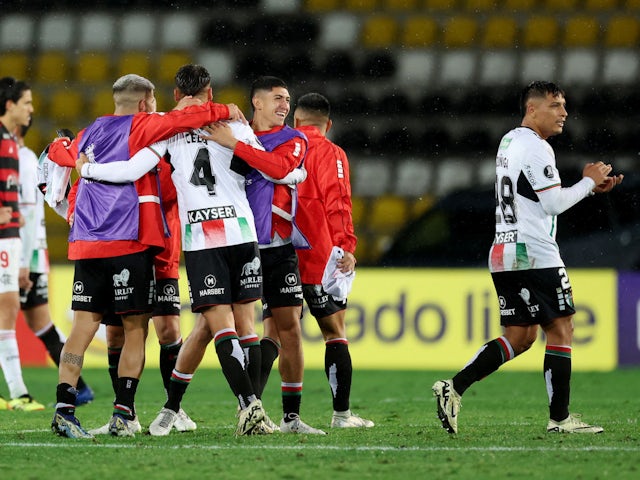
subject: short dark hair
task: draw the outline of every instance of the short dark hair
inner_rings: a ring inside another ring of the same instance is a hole
[[[0,116],[6,114],[6,102],[10,100],[17,103],[23,95],[26,90],[30,90],[31,88],[26,82],[17,80],[12,77],[8,76],[0,79]]]
[[[312,92],[313,93],[308,93],[300,97],[297,102],[296,107],[309,112],[329,118],[330,114],[330,102],[326,97],[318,93]]]
[[[271,76],[261,76],[253,81],[250,92],[250,97],[251,103],[256,91],[261,90],[271,91],[274,88],[279,87],[283,88],[288,89],[286,83],[281,79],[277,77]]]
[[[204,66],[193,64],[187,64],[179,68],[175,76],[175,86],[181,93],[187,96],[194,96],[200,93],[204,89],[211,85],[211,77],[208,71]]]
[[[544,98],[548,93],[555,97],[559,95],[564,96],[565,94],[563,90],[555,83],[546,81],[533,81],[522,90],[520,98],[520,108],[522,117],[526,114],[526,105],[530,98]]]

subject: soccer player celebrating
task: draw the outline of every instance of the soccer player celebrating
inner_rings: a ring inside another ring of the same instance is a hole
[[[602,162],[588,163],[583,170],[583,178],[571,187],[562,188],[553,150],[546,140],[550,137],[562,133],[567,115],[564,91],[552,82],[535,81],[522,90],[520,106],[524,115],[520,126],[510,131],[501,139],[496,158],[496,234],[489,255],[489,267],[500,304],[500,319],[505,333],[482,346],[468,364],[451,379],[437,381],[432,388],[437,401],[437,414],[448,433],[457,433],[461,397],[471,385],[494,372],[503,364],[529,349],[537,338],[539,326],[545,332],[546,342],[543,370],[549,401],[548,432],[599,433],[603,431],[601,427],[588,424],[569,412],[571,364],[571,350],[573,331],[572,317],[575,312],[571,285],[555,239],[557,216],[589,195],[607,192],[622,181],[623,175],[608,176],[613,167]]]

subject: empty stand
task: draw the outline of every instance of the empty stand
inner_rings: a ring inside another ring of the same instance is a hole
[[[157,48],[156,22],[157,16],[144,13],[132,13],[122,17],[121,21],[119,37],[119,46],[122,51],[135,50],[143,50]]]
[[[373,78],[385,78],[392,77],[396,72],[397,67],[394,55],[389,50],[379,50],[377,51],[371,52],[366,55],[361,66],[361,73],[364,77]]]
[[[526,84],[534,80],[538,80],[548,78],[556,78],[558,70],[558,58],[556,50],[544,50],[534,49],[526,52],[522,55],[521,62],[521,83]]]
[[[175,50],[176,51],[167,51],[160,54],[157,58],[157,61],[154,78],[153,76],[154,82],[161,82],[173,86],[176,72],[182,66],[186,64],[192,63],[191,57],[188,52]]]
[[[37,36],[39,48],[43,50],[60,50],[65,51],[76,48],[75,39],[75,27],[78,22],[71,15],[64,13],[51,13],[45,15],[40,21]]]
[[[502,50],[489,50],[483,51],[479,61],[479,71],[478,78],[481,85],[492,86],[509,85],[516,81],[519,63],[519,57],[517,53],[510,49]]]
[[[116,62],[116,76],[119,77],[127,74],[134,73],[150,79],[151,71],[151,54],[141,51],[127,51],[120,54]]]
[[[584,9],[592,11],[611,12],[617,7],[621,0],[584,0]]]
[[[577,8],[579,4],[579,0],[545,0],[542,2],[545,10],[559,12],[564,12],[573,11]]]
[[[605,27],[604,40],[603,45],[608,48],[615,48],[624,47],[628,48],[637,47],[640,42],[640,21],[633,16],[623,15],[614,15],[609,20]]]
[[[214,100],[219,103],[234,103],[241,109],[246,116],[250,115],[251,108],[249,96],[249,91],[236,85],[229,85],[219,89],[214,88]]]
[[[37,56],[35,64],[35,80],[45,83],[61,83],[70,78],[69,62],[67,54],[62,51],[46,51]]]
[[[317,13],[330,12],[338,9],[339,6],[341,6],[341,0],[304,0],[304,7],[306,11],[313,13]]]
[[[396,19],[393,15],[380,14],[370,16],[365,19],[361,34],[361,44],[367,48],[380,48],[391,47],[396,41],[398,34],[398,24]]]
[[[109,52],[116,46],[116,23],[114,17],[104,12],[99,13],[90,13],[83,15],[81,20],[78,25],[79,31],[77,47],[83,50]]]
[[[411,50],[398,52],[397,61],[396,81],[401,85],[412,86],[418,84],[430,84],[435,71],[437,67],[437,53],[431,50]]]
[[[463,8],[469,11],[477,13],[486,12],[497,9],[497,4],[496,0],[463,0]]]
[[[351,200],[352,202],[352,220],[355,227],[357,228],[366,222],[366,214],[368,210],[367,200],[366,200],[361,197],[357,197],[353,196]]]
[[[373,12],[377,8],[379,3],[378,0],[343,0],[343,6],[348,10],[359,12]]]
[[[399,40],[401,46],[411,48],[422,48],[434,45],[438,39],[439,29],[438,23],[432,18],[428,16],[418,15],[413,15],[406,18],[402,27]]]
[[[562,44],[566,47],[595,47],[599,40],[600,25],[598,20],[595,16],[581,15],[577,15],[569,18],[566,22],[564,28],[564,32]]]
[[[21,51],[10,51],[5,53],[0,52],[0,77],[11,76],[17,79],[25,79],[29,78],[30,64],[30,60],[27,54]]]
[[[405,158],[397,165],[393,191],[396,195],[415,198],[423,196],[431,191],[434,174],[434,164],[422,158]]]
[[[440,65],[438,82],[440,86],[451,85],[464,85],[475,81],[475,73],[477,60],[477,56],[475,50],[469,49],[451,50],[442,55]]]
[[[442,42],[445,47],[452,48],[470,47],[475,43],[478,31],[478,25],[476,20],[470,16],[459,16],[455,15],[445,20],[443,31]]]
[[[85,112],[83,111],[84,103],[82,95],[78,90],[65,89],[57,89],[50,97],[49,108],[49,115],[54,121],[56,125],[69,124],[75,124]]]
[[[504,0],[503,9],[508,12],[528,12],[533,10],[538,0]]]
[[[455,9],[458,5],[458,0],[423,0],[425,6],[427,10],[440,11],[455,11]]]
[[[587,86],[592,85],[599,80],[598,75],[600,71],[600,56],[599,52],[592,49],[582,48],[566,51],[563,56],[562,67],[562,85],[583,85]]]
[[[229,51],[224,49],[201,49],[197,51],[195,60],[197,64],[205,66],[208,70],[212,77],[212,84],[215,92],[218,86],[230,83],[233,79],[233,75],[236,69],[235,57],[231,55]]]
[[[199,30],[198,25],[198,20],[195,15],[186,13],[173,13],[163,16],[160,22],[159,28],[160,44],[161,48],[166,49],[180,49],[184,50],[191,49],[198,41],[197,35]]]
[[[522,42],[525,48],[549,48],[556,47],[559,39],[559,25],[557,20],[554,16],[548,15],[533,15],[528,17],[524,25],[522,37]]]
[[[441,196],[455,190],[472,186],[474,170],[471,162],[453,157],[449,157],[440,162],[437,169],[434,188],[434,195]]]
[[[353,195],[363,197],[378,197],[388,192],[392,174],[390,165],[386,160],[371,158],[359,158],[355,157],[350,160],[351,171],[351,180]]]
[[[111,81],[111,61],[108,53],[101,51],[96,51],[92,52],[86,52],[79,54],[76,65],[75,72],[75,79],[81,82],[98,83]]]
[[[372,199],[367,225],[370,230],[378,234],[389,234],[395,232],[409,220],[409,212],[406,200],[402,197],[394,195],[383,195]]]
[[[613,49],[605,52],[603,57],[602,78],[603,83],[616,85],[621,84],[636,84],[640,71],[640,54],[637,49]]]
[[[518,26],[515,18],[511,16],[497,15],[487,19],[484,25],[481,44],[485,48],[512,48],[517,44],[518,38]]]
[[[341,12],[327,15],[323,18],[322,25],[320,29],[319,40],[319,46],[328,49],[336,49],[351,48],[356,45],[360,28],[358,20],[355,15],[348,13]]]
[[[114,111],[114,106],[113,93],[111,87],[104,87],[99,89],[90,95],[89,112],[90,119],[93,119],[103,115],[112,114]]]
[[[420,5],[420,0],[382,0],[382,8],[389,11],[398,12],[412,12],[417,9]]]
[[[13,50],[24,51],[31,48],[35,34],[34,17],[24,14],[3,13],[0,19],[0,50]]]

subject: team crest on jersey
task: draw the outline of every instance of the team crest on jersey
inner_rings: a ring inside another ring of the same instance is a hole
[[[544,176],[550,179],[554,178],[554,170],[552,166],[551,165],[547,165],[544,169]]]

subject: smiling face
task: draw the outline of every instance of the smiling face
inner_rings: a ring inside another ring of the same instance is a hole
[[[548,92],[545,97],[535,97],[528,99],[526,107],[526,113],[521,125],[531,128],[544,139],[562,133],[567,116],[566,103],[564,96],[561,94],[554,95]]]
[[[274,87],[270,90],[257,90],[253,98],[254,111],[253,120],[253,128],[258,131],[264,131],[275,127],[284,125],[285,120],[289,113],[290,109],[290,96],[288,90],[282,87]]]

